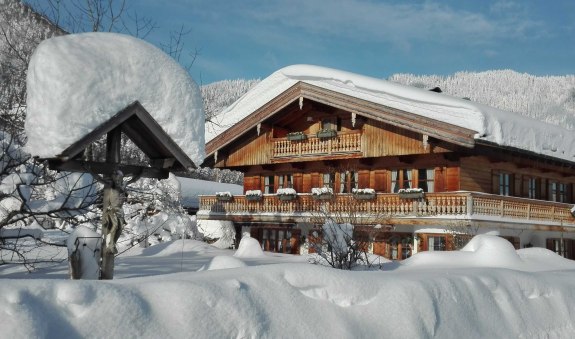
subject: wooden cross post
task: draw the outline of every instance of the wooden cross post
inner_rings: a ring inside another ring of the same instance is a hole
[[[114,257],[117,252],[116,243],[120,235],[125,222],[123,214],[123,204],[125,200],[125,194],[123,182],[123,174],[120,170],[116,170],[110,175],[105,175],[104,178],[105,185],[103,195],[102,233],[101,256],[101,272],[100,279],[104,280],[109,279],[113,279],[114,269]],[[106,157],[106,162],[112,167],[119,164],[121,159],[120,151],[121,145],[121,128],[115,128],[107,134]]]

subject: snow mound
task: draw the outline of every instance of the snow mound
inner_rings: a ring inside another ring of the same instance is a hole
[[[247,236],[243,236],[239,244],[238,248],[233,257],[246,258],[263,257],[265,255],[258,241],[254,238]]]
[[[214,270],[227,269],[245,267],[247,266],[244,262],[239,259],[229,256],[215,256],[211,261],[207,269],[208,270]]]
[[[504,268],[519,267],[523,262],[510,242],[500,237],[491,235],[477,235],[471,239],[469,243],[460,251],[433,252],[434,251],[421,252],[407,259],[402,262],[400,268],[431,268],[488,267],[497,267]]]
[[[505,111],[445,94],[437,93],[384,80],[324,67],[309,65],[293,65],[278,70],[262,81],[219,115],[218,126],[210,126],[205,139],[209,141],[297,83],[301,82],[316,86],[370,102],[401,110],[475,131],[475,138],[503,146],[514,147],[571,161],[575,159],[575,135],[567,129],[523,116],[519,114]]]
[[[140,102],[165,131],[196,164],[201,164],[204,156],[204,114],[202,100],[198,86],[183,68],[174,60],[159,49],[148,43],[130,36],[112,33],[84,33],[67,35],[46,40],[39,45],[33,54],[28,67],[26,133],[28,137],[27,150],[34,155],[47,158],[56,156],[72,144],[136,100]]]

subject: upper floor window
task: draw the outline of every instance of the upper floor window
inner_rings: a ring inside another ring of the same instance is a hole
[[[498,177],[499,183],[498,181],[499,192],[497,192],[501,195],[508,196],[512,195],[512,182],[513,178],[512,174],[503,172],[499,173]]]
[[[335,182],[335,174],[333,173],[324,173],[322,177],[322,183],[323,187],[334,188]]]
[[[549,200],[559,202],[567,202],[567,185],[564,183],[557,182],[553,181],[549,181]]]
[[[342,193],[351,193],[353,189],[355,189],[359,188],[358,186],[359,176],[358,172],[354,171],[346,171],[340,173],[340,185],[339,192]]]
[[[422,188],[424,192],[434,192],[434,176],[435,170],[433,169],[418,169],[417,173],[418,175],[418,188]]]
[[[527,197],[528,198],[535,199],[539,198],[539,192],[540,180],[536,178],[532,177],[524,177],[523,180],[523,196]]]
[[[391,192],[396,193],[401,189],[407,189],[417,187],[423,189],[424,192],[434,192],[435,181],[434,174],[435,172],[433,168],[428,169],[400,169],[391,171]]]
[[[325,118],[321,120],[321,129],[332,130],[341,131],[341,118],[337,117],[338,118]]]
[[[264,179],[264,194],[271,194],[275,193],[274,186],[274,176],[265,176]]]
[[[289,174],[285,174],[287,175],[282,175],[278,176],[278,189],[281,188],[293,188],[293,175]]]
[[[392,170],[391,175],[392,173],[391,184],[391,192],[396,193],[401,189],[405,189],[412,188],[412,169],[400,169],[398,170]]]

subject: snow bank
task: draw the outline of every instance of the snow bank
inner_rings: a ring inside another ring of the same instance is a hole
[[[238,248],[234,254],[234,257],[243,258],[252,258],[261,257],[265,256],[260,244],[257,239],[253,238],[248,235],[244,235],[240,241]]]
[[[239,259],[233,257],[227,256],[217,256],[213,258],[208,267],[207,270],[214,270],[227,269],[245,267],[247,266],[244,262]]]
[[[505,146],[514,147],[571,161],[575,161],[575,134],[566,129],[522,116],[516,113],[503,111],[498,109],[441,93],[437,93],[417,88],[339,70],[309,65],[294,65],[280,69],[262,81],[220,114],[219,128],[210,128],[206,135],[206,140],[209,141],[226,129],[238,122],[298,82],[302,82],[375,103],[402,110],[475,131],[475,138]]]
[[[42,279],[3,279],[0,285],[0,327],[4,336],[12,338],[59,337],[172,338],[194,337],[203,338],[281,338],[285,337],[354,338],[462,338],[510,338],[572,338],[575,334],[575,316],[572,310],[575,303],[575,269],[556,270],[566,260],[547,256],[546,252],[529,249],[523,260],[526,268],[530,268],[534,260],[550,264],[543,272],[517,269],[483,268],[475,266],[445,269],[422,269],[364,272],[347,272],[309,264],[284,263],[286,256],[266,256],[267,261],[251,267],[256,261],[241,260],[249,266],[233,269],[199,270],[211,264],[220,268],[233,262],[237,265],[239,260],[231,257],[233,252],[215,249],[208,253],[208,246],[192,240],[179,241],[161,245],[161,252],[153,252],[153,247],[141,251],[140,256],[119,256],[116,267],[118,280],[109,281],[70,281],[54,278],[52,269],[25,275]],[[489,247],[501,252],[502,243],[487,238],[477,241],[463,254],[487,255]],[[458,258],[443,258],[446,264]]]
[[[112,33],[85,33],[62,36],[45,40],[38,46],[29,63],[27,82],[27,100],[26,133],[28,137],[27,150],[35,156],[46,157],[55,157],[70,145],[133,102],[138,100],[195,164],[201,164],[204,156],[204,114],[202,100],[198,86],[178,63],[159,49],[148,43],[130,36]]]

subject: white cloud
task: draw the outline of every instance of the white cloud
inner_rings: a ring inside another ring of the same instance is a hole
[[[540,24],[529,19],[524,11],[518,10],[519,5],[510,1],[500,1],[491,6],[491,12],[497,11],[496,15],[489,16],[484,13],[476,13],[466,10],[457,9],[431,1],[419,4],[391,3],[383,3],[372,1],[350,0],[333,0],[329,2],[317,0],[272,0],[264,2],[256,1],[245,1],[243,7],[235,7],[239,14],[254,23],[269,24],[295,29],[301,29],[310,34],[331,37],[350,38],[362,41],[389,43],[406,48],[411,44],[423,42],[438,43],[455,43],[459,45],[478,45],[487,44],[503,39],[513,39],[529,37],[540,30]]]

